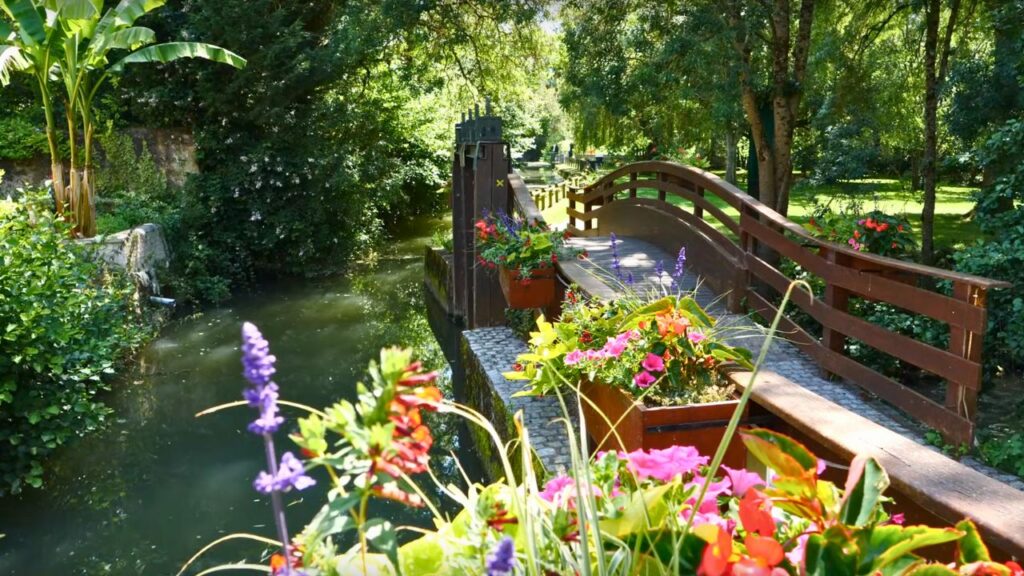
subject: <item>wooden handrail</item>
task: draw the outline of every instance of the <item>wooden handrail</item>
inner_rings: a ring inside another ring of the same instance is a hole
[[[881,268],[944,280],[957,281],[987,289],[1009,287],[1010,283],[969,274],[946,270],[888,257],[860,252],[846,246],[829,242],[815,237],[802,227],[713,173],[694,167],[666,161],[647,161],[624,165],[584,188],[584,194],[570,198],[582,202],[588,202],[608,196],[603,189],[622,177],[635,173],[655,173],[679,177],[697,185],[707,192],[711,192],[737,210],[744,208],[748,213],[757,215],[762,222],[770,223],[799,237],[801,242],[831,249],[862,261],[874,264]],[[637,181],[636,187],[645,188],[643,181]]]
[[[794,222],[710,172],[672,162],[646,161],[622,166],[580,190],[568,192],[569,231],[586,235],[611,232],[600,227],[604,216],[615,213],[614,203],[623,201],[636,208],[674,215],[678,222],[697,228],[716,245],[739,251],[740,257],[730,264],[738,270],[718,272],[747,280],[733,283],[733,302],[745,296],[749,306],[763,315],[774,313],[774,304],[751,285],[754,280],[780,294],[791,281],[764,259],[764,248],[799,264],[806,271],[821,278],[826,286],[822,298],[798,295],[793,302],[823,326],[820,340],[789,321],[796,343],[826,370],[874,392],[943,434],[955,443],[972,441],[978,391],[981,386],[981,348],[987,325],[986,293],[990,289],[1008,287],[1009,283],[862,252],[817,238]],[[860,297],[885,303],[946,323],[950,329],[949,349],[942,349],[886,329],[849,313],[849,297]],[[845,342],[851,338],[947,380],[947,398],[943,405],[845,356]],[[952,296],[936,292],[918,286],[921,277],[953,284]],[[735,218],[705,198],[710,193],[739,212]],[[667,193],[684,199],[692,205],[692,213],[666,202]],[[703,220],[708,213],[736,236],[732,239]],[[637,189],[658,190],[658,199],[637,198]]]

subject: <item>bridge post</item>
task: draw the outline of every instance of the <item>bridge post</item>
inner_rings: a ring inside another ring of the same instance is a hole
[[[973,423],[977,413],[977,397],[982,378],[982,370],[981,365],[984,334],[971,332],[961,327],[950,326],[949,351],[978,364],[977,372],[972,375],[971,382],[947,382],[945,406]],[[985,307],[986,301],[986,292],[978,287],[962,282],[954,282],[953,294],[955,298],[976,306]]]
[[[456,140],[452,178],[453,245],[454,259],[454,294],[456,313],[462,315],[468,328],[497,325],[504,322],[505,303],[496,272],[478,264],[477,258],[475,222],[486,214],[501,211],[510,212],[510,202],[507,179],[510,171],[510,159],[507,153],[507,143],[502,140],[502,121],[492,114],[489,98],[482,117],[478,105],[456,126]]]
[[[827,283],[825,288],[824,299],[826,305],[845,313],[848,309],[850,293],[849,291],[838,287],[831,283]],[[822,343],[825,348],[839,354],[844,354],[847,339],[845,335],[824,324],[822,328]],[[833,250],[828,249],[825,255],[826,265],[848,267],[850,263],[848,257]],[[822,367],[823,376],[827,377],[831,374]]]

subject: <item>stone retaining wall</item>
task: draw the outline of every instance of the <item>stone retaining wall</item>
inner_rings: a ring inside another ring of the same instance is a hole
[[[526,351],[526,346],[507,326],[463,331],[460,349],[460,361],[464,372],[463,397],[458,398],[487,417],[506,442],[517,438],[514,416],[518,411],[523,411],[523,420],[529,432],[537,463],[549,474],[565,471],[571,466],[568,436],[563,419],[563,411],[556,397],[513,397],[522,387],[521,383],[511,382],[503,377],[502,373],[510,370],[518,354]],[[504,476],[500,462],[494,453],[493,441],[482,431],[477,428],[473,430],[473,440],[479,452],[481,461],[492,479]],[[570,406],[572,426],[579,430],[574,406]],[[518,475],[520,466],[518,452],[513,465]]]

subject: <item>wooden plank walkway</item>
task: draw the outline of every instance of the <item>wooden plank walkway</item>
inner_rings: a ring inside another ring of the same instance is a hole
[[[757,381],[753,399],[826,448],[847,460],[860,452],[875,455],[892,476],[894,488],[950,523],[968,516],[975,518],[994,546],[1024,557],[1024,482],[1014,476],[999,472],[969,457],[958,463],[924,442],[924,429],[890,406],[867,396],[854,386],[825,379],[816,363],[779,334],[768,353],[766,365]],[[630,289],[643,296],[675,292],[669,275],[674,269],[676,256],[646,242],[630,238],[617,238],[618,273],[614,267],[615,259],[609,237],[570,238],[569,245],[588,251],[588,259],[559,263],[563,274],[592,296],[610,300]],[[678,284],[683,291],[695,291],[698,302],[718,318],[727,341],[758,353],[767,331],[748,317],[727,312],[724,296],[710,291],[691,270],[686,270]],[[749,377],[742,372],[734,377],[738,384],[745,384]],[[665,273],[658,277],[659,261]]]

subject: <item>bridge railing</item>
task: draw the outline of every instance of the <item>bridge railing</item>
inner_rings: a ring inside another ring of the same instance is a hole
[[[788,318],[782,324],[789,339],[818,362],[823,371],[834,374],[869,391],[943,434],[947,441],[966,444],[972,440],[982,374],[981,353],[987,325],[986,295],[990,289],[1004,287],[1008,283],[861,252],[816,238],[800,226],[715,175],[698,169],[668,162],[640,162],[621,167],[592,184],[569,191],[569,231],[579,236],[617,234],[642,237],[671,251],[686,245],[688,260],[717,290],[728,294],[730,308],[739,309],[742,303],[765,318],[774,316],[778,299],[792,281],[775,264],[786,258],[824,283],[824,291],[816,297],[798,290],[792,302],[821,326],[821,336],[813,334]],[[851,298],[883,303],[945,323],[949,330],[948,347],[940,347],[894,331],[850,313]],[[844,350],[851,339],[943,379],[947,385],[944,402],[938,401],[849,357]],[[951,285],[949,293],[925,288],[939,284]],[[684,201],[676,204],[668,201],[670,196]]]

